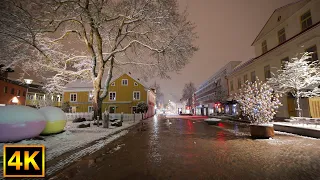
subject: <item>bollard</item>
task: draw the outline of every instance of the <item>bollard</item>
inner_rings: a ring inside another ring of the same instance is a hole
[[[103,115],[103,128],[109,128],[109,114],[107,110]]]
[[[99,116],[97,116],[97,127],[99,127]]]
[[[121,117],[120,118],[122,124],[123,121],[123,112],[121,112]]]
[[[133,112],[133,117],[135,123],[135,112]]]

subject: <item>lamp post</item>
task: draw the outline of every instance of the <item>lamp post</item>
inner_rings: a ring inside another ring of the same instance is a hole
[[[25,100],[25,107],[27,104],[27,98],[29,85],[32,84],[33,80],[31,79],[24,79],[24,81],[27,85],[27,90]]]

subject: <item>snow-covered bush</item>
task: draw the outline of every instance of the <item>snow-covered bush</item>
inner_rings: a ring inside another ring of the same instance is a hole
[[[281,104],[279,100],[279,94],[274,92],[270,85],[262,82],[257,78],[257,79],[254,83],[248,82],[242,86],[239,92],[235,96],[236,101],[239,103],[241,109],[244,116],[248,117],[252,124],[262,124],[267,123],[272,120],[277,110]]]
[[[137,112],[140,113],[146,113],[148,110],[148,105],[144,102],[139,102],[137,105]]]
[[[311,53],[305,51],[300,58],[296,57],[291,59],[290,61],[285,64],[283,69],[277,71],[277,73],[272,78],[268,79],[268,83],[278,92],[283,93],[291,93],[296,99],[297,112],[297,116],[301,117],[300,98],[305,97],[320,96],[320,89],[316,86],[320,86],[320,68],[318,60],[312,61],[309,60]]]

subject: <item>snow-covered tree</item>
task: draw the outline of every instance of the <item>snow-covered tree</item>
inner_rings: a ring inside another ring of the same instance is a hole
[[[300,57],[296,57],[285,63],[283,69],[278,70],[276,75],[274,73],[272,78],[268,79],[268,83],[278,92],[285,93],[291,93],[296,99],[297,112],[297,116],[301,117],[300,98],[305,97],[320,96],[320,91],[318,87],[320,84],[320,69],[318,60],[314,61],[310,61],[309,58],[311,57],[309,52],[304,52]]]
[[[187,20],[187,12],[180,13],[177,4],[177,0],[52,0],[1,0],[0,5],[0,61],[8,67],[15,67],[19,66],[27,73],[31,71],[40,76],[46,78],[46,89],[50,92],[61,92],[67,83],[77,80],[90,80],[94,86],[93,97],[94,116],[101,115],[101,107],[103,99],[107,96],[110,81],[115,74],[129,71],[141,74],[143,78],[154,76],[168,77],[167,73],[177,71],[184,67],[197,49],[193,44],[196,37],[193,24]]]
[[[160,84],[159,84],[156,82],[154,82],[154,83],[151,87],[155,89],[156,91],[156,104],[159,106],[163,106],[164,100],[164,95],[161,91],[161,89]]]
[[[258,79],[254,82],[248,82],[241,87],[240,92],[236,94],[234,99],[239,103],[242,112],[244,116],[248,117],[251,123],[258,124],[268,123],[271,119],[272,120],[277,110],[281,104],[279,100],[279,94],[274,92],[271,86],[266,83],[264,83]]]
[[[227,98],[227,91],[226,91],[220,87],[218,88],[214,91],[213,100],[213,101],[217,102],[221,102],[226,100]]]
[[[189,106],[193,105],[192,104],[192,97],[194,93],[196,90],[195,86],[192,82],[188,82],[190,83],[185,84],[184,88],[182,92],[182,96],[181,100],[184,101],[186,101],[186,105]]]

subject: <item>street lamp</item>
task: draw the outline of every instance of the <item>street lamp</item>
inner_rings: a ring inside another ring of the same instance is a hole
[[[24,79],[24,81],[27,85],[27,90],[25,100],[25,106],[27,103],[27,98],[29,85],[32,84],[33,80],[31,79]]]

